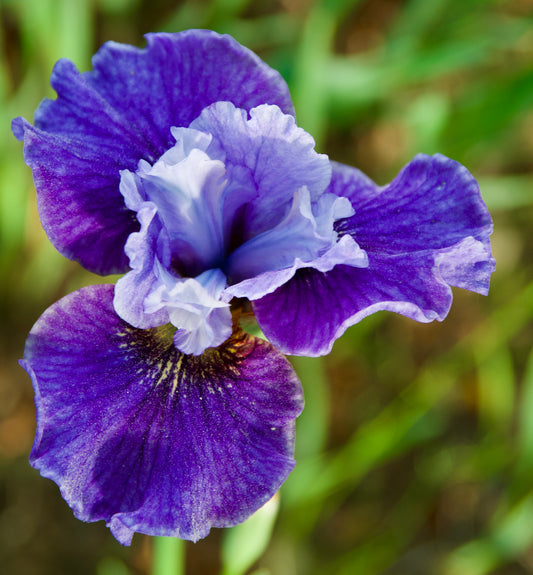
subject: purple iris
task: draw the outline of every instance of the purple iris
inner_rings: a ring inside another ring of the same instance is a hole
[[[282,353],[315,356],[326,354],[346,328],[379,309],[393,311],[420,321],[443,320],[451,306],[451,285],[486,294],[494,265],[488,240],[493,226],[474,179],[464,167],[444,156],[416,156],[389,185],[380,188],[356,169],[333,162],[314,151],[314,139],[296,125],[288,89],[280,75],[231,38],[198,29],[179,34],[149,34],[145,50],[109,42],[93,57],[93,71],[81,75],[67,59],[57,62],[50,80],[59,97],[43,101],[35,113],[35,127],[20,117],[13,121],[13,133],[24,142],[24,159],[33,171],[42,225],[59,252],[99,274],[124,273],[115,285],[90,286],[64,297],[45,312],[30,332],[22,362],[35,387],[38,422],[30,463],[59,485],[62,495],[82,521],[104,520],[121,543],[129,544],[134,532],[199,540],[213,527],[227,527],[243,521],[275,493],[293,468],[294,422],[303,407],[302,391],[296,375]],[[239,313],[251,305],[260,328],[271,343],[245,333],[239,326]]]

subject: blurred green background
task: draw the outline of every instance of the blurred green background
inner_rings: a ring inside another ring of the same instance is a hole
[[[478,179],[495,223],[493,242],[497,265],[489,298],[457,291],[451,313],[443,324],[422,325],[392,314],[380,313],[349,329],[326,359],[294,359],[308,402],[297,428],[297,467],[281,491],[279,510],[233,531],[214,530],[206,540],[186,546],[187,574],[336,575],[523,575],[533,571],[533,0],[224,0],[179,2],[168,0],[0,0],[0,274],[0,572],[9,575],[148,575],[152,542],[137,534],[130,549],[121,548],[102,524],[84,524],[74,519],[55,486],[26,464],[35,429],[33,396],[29,379],[18,365],[27,332],[45,308],[65,294],[81,286],[102,281],[57,254],[40,229],[30,171],[23,163],[21,145],[9,134],[10,119],[21,114],[30,120],[41,98],[54,96],[48,82],[54,61],[68,56],[84,71],[90,68],[90,56],[107,39],[143,46],[143,33],[201,27],[229,33],[280,71],[290,84],[299,124],[314,135],[319,150],[361,169],[383,185],[416,153],[441,152],[463,163]]]

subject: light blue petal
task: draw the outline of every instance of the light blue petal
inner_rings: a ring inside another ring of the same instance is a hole
[[[306,268],[320,271],[324,273],[330,271],[336,266],[340,265],[358,268],[364,268],[368,266],[368,257],[365,251],[358,246],[351,236],[343,236],[338,242],[333,244],[325,254],[311,262],[304,262],[297,258],[292,266],[278,271],[269,271],[226,288],[225,293],[235,297],[245,297],[251,300],[255,300],[273,292],[292,278],[298,270]]]
[[[147,296],[154,288],[156,277],[153,272],[156,261],[156,249],[158,241],[163,231],[157,216],[157,207],[151,202],[144,202],[139,205],[137,217],[141,225],[140,231],[130,234],[126,243],[125,251],[130,263],[131,271],[118,280],[115,287],[114,300],[115,311],[123,320],[135,327],[142,329],[160,326],[169,322],[168,315],[165,309],[160,309],[156,313],[146,314],[144,307],[144,301]]]
[[[221,148],[224,152],[224,162],[228,171],[235,165],[248,170],[258,195],[253,203],[248,204],[245,222],[244,239],[249,239],[277,225],[286,215],[290,208],[295,192],[304,186],[308,189],[312,203],[316,201],[329,184],[331,177],[331,165],[326,155],[318,154],[314,149],[315,142],[309,134],[297,126],[293,117],[285,114],[275,105],[261,105],[251,110],[249,119],[246,112],[236,108],[231,102],[218,102],[206,108],[190,127],[213,135],[213,142],[206,152],[214,159]]]
[[[178,153],[183,144],[181,139],[176,147],[172,149],[174,164],[167,161],[171,156],[166,154],[148,171],[141,174],[147,197],[157,205],[159,217],[168,234],[172,253],[176,255],[177,265],[190,276],[212,267],[217,267],[221,260],[224,249],[224,240],[222,231],[221,204],[221,196],[226,185],[224,164],[218,160],[213,160],[202,150],[193,148],[186,157],[180,158]]]
[[[223,298],[223,291],[226,286],[226,278],[222,271],[218,269],[209,270],[194,278],[178,278],[158,264],[156,271],[159,279],[153,284],[151,292],[144,298],[144,309],[146,313],[153,314],[157,313],[161,310],[166,310],[169,320],[178,330],[174,337],[175,346],[186,354],[200,355],[206,348],[218,346],[231,336],[232,330],[232,321],[228,298]]]
[[[337,240],[337,235],[333,228],[336,214],[345,217],[350,216],[354,213],[348,200],[329,194],[320,198],[316,205],[312,206],[309,190],[305,186],[294,193],[291,209],[283,220],[276,226],[249,240],[234,251],[227,260],[226,270],[231,283],[237,283],[255,277],[262,273],[292,268],[296,261],[312,266],[312,262],[326,253]],[[316,217],[313,211],[317,212]]]

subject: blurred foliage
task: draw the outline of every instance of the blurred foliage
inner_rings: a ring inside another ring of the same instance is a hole
[[[258,575],[373,574],[400,575],[519,575],[533,572],[533,64],[533,0],[525,0],[215,0],[0,0],[0,135],[0,320],[0,565],[9,575],[141,575],[149,572],[150,540],[137,535],[130,550],[121,548],[101,524],[87,525],[75,520],[52,482],[40,478],[26,463],[35,426],[31,385],[15,361],[21,356],[26,334],[42,311],[61,296],[85,284],[103,281],[57,255],[40,229],[30,171],[22,162],[21,147],[8,132],[11,119],[20,114],[30,119],[40,99],[54,96],[48,83],[53,63],[64,56],[89,70],[91,54],[107,39],[140,45],[144,32],[204,27],[231,34],[279,70],[290,84],[300,125],[315,135],[318,148],[334,159],[357,166],[383,185],[416,153],[443,153],[465,164],[478,179],[495,221],[494,249],[498,264],[489,298],[457,292],[452,311],[444,324],[419,325],[396,315],[378,314],[349,329],[326,359],[294,359],[306,393],[306,408],[297,425],[297,467],[282,490],[277,520],[270,539],[272,514],[234,531],[215,530],[205,541],[186,545],[187,573],[236,575],[249,567]]]

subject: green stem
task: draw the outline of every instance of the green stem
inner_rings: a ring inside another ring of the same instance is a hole
[[[152,575],[185,575],[185,544],[183,540],[172,537],[154,537],[152,540]]]

